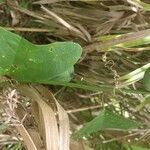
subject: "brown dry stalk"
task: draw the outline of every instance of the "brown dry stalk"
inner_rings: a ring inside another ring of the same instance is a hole
[[[44,138],[46,150],[58,150],[59,144],[59,137],[58,132],[57,121],[55,115],[55,114],[51,108],[47,105],[38,93],[34,88],[26,85],[21,85],[23,86],[19,86],[18,90],[21,91],[19,92],[25,96],[27,96],[37,103],[39,107],[40,113],[39,112],[40,122],[42,127],[41,128],[44,133],[41,135],[44,135],[43,139]]]
[[[71,110],[67,110],[67,113],[74,113],[84,111],[90,110],[97,109],[102,107],[102,105],[95,105],[97,106],[92,106],[80,108]]]
[[[95,50],[100,51],[106,51],[105,49],[111,46],[116,45],[121,43],[125,43],[126,42],[135,40],[143,38],[150,35],[150,29],[146,29],[148,30],[144,30],[140,31],[130,34],[123,36],[119,38],[113,39],[112,41],[112,39],[105,42],[97,42],[84,47],[84,50],[88,53],[89,53]]]
[[[67,113],[63,108],[57,101],[56,99],[55,99],[58,111],[59,123],[59,133],[60,137],[59,150],[69,150],[70,141],[69,132],[69,119]]]
[[[16,124],[15,126],[17,130],[22,137],[24,141],[25,145],[26,145],[28,150],[37,150],[37,149],[31,137],[25,128],[22,124]]]
[[[86,41],[87,41],[87,40],[82,32],[73,26],[71,25],[63,19],[60,17],[55,13],[46,8],[47,7],[41,6],[41,9],[46,13],[52,17],[58,22],[68,29],[68,30],[73,32],[73,33],[77,35]]]
[[[14,9],[19,11],[20,12],[28,15],[38,19],[40,20],[44,20],[45,21],[46,20],[42,15],[35,13],[32,11],[26,9],[19,6],[14,3],[11,2],[13,1],[8,0],[7,4],[8,2],[8,6],[9,4],[11,8],[12,7]]]
[[[52,30],[48,29],[36,28],[32,28],[18,27],[2,27],[5,28],[7,30],[11,31],[15,31],[28,32],[49,32]]]
[[[50,91],[43,87],[35,87],[25,85],[19,86],[18,89],[22,95],[27,96],[33,100],[36,104],[34,108],[37,108],[34,110],[37,110],[35,117],[37,117],[40,119],[37,119],[38,121],[40,133],[43,137],[45,144],[46,150],[69,150],[70,145],[69,128],[69,119],[67,113],[61,106],[57,101],[53,95]],[[50,106],[45,102],[45,98],[46,99],[52,102],[55,102],[57,107],[58,113],[58,123],[56,114]],[[39,93],[41,88],[41,90],[42,90],[45,96],[44,98],[43,95]],[[56,124],[59,123],[59,126]]]
[[[51,92],[46,88],[44,86],[38,85],[39,86],[34,86],[34,88],[35,88],[39,91],[43,98],[44,96],[49,102],[54,103],[56,104],[58,113],[57,112],[58,116],[59,130],[59,140],[60,138],[59,145],[59,150],[69,150],[70,141],[69,130],[70,129],[69,124],[69,120],[67,112],[63,109],[63,108],[58,102]]]
[[[78,0],[40,0],[32,3],[35,4],[50,4],[58,2],[67,1],[80,1]]]

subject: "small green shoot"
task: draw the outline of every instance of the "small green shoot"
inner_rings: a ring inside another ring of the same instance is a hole
[[[144,75],[143,81],[145,89],[148,91],[150,91],[150,66],[146,71]]]

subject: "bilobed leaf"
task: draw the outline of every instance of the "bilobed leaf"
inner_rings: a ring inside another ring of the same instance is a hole
[[[91,121],[89,122],[75,134],[75,137],[81,137],[89,135],[92,133],[102,130],[109,129],[116,129],[129,130],[135,128],[137,128],[141,125],[132,120],[125,118],[124,117],[117,114],[115,114],[107,110],[103,110],[105,111],[100,112],[100,114]]]
[[[150,91],[150,66],[146,71],[144,75],[143,81],[145,89],[148,91]]]
[[[45,45],[37,45],[33,44],[25,39],[0,27],[0,58],[1,56],[0,63],[0,75],[7,75],[21,82],[27,82],[48,83],[51,81],[61,81],[66,82],[70,81],[71,77],[70,76],[72,72],[73,74],[74,68],[74,64],[77,62],[81,55],[82,51],[80,45],[72,42],[56,42],[51,44]]]

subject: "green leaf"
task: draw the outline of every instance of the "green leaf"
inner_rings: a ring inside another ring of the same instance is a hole
[[[118,87],[122,87],[133,84],[134,83],[140,80],[144,77],[144,74],[148,67],[149,68],[150,67],[150,63],[147,64],[129,73],[125,75],[120,77],[119,79],[120,81],[120,85],[119,83]]]
[[[101,130],[110,129],[116,129],[129,130],[134,128],[138,128],[140,125],[140,124],[135,122],[135,121],[125,118],[124,117],[117,114],[115,114],[107,110],[102,111],[97,117],[96,117],[91,121],[86,124],[85,125],[84,127],[80,129],[76,134],[75,132],[75,137],[79,138],[85,136],[90,135],[90,134]]]
[[[4,1],[5,0],[0,0],[0,3],[3,3]]]
[[[136,146],[132,146],[132,150],[150,150],[147,148]]]
[[[146,71],[144,75],[143,81],[145,89],[148,91],[150,91],[150,66]]]
[[[144,2],[140,0],[133,0],[134,3],[137,3],[143,7],[142,9],[145,11],[150,11],[150,4]]]
[[[146,45],[150,44],[150,36],[148,35],[149,36],[145,36],[142,38],[137,39],[133,40],[130,40],[126,42],[123,42],[119,44],[112,44],[111,46],[105,47],[108,48],[109,50],[113,50],[117,48],[129,48],[136,47],[138,49],[139,46]],[[119,39],[119,38],[127,36],[133,34],[131,33],[126,33],[128,34],[123,34],[109,35],[105,35],[98,38],[97,39],[98,41],[107,42],[114,39]]]
[[[125,144],[125,148],[128,150],[150,150],[147,148],[138,146],[126,145]]]
[[[45,45],[37,45],[33,44],[25,39],[0,27],[0,57],[1,55],[0,64],[0,75],[7,75],[13,78],[18,81],[23,82],[49,83],[51,81],[56,81],[67,82],[71,80],[71,73],[73,73],[74,69],[74,65],[78,60],[80,58],[82,51],[80,45],[72,42],[56,42],[51,44]]]

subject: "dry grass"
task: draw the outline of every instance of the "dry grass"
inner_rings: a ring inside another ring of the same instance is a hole
[[[7,2],[0,3],[0,25],[25,37],[32,42],[42,44],[58,41],[75,41],[82,45],[83,49],[83,54],[81,59],[76,66],[74,80],[79,80],[90,85],[110,85],[114,87],[114,91],[106,92],[101,91],[97,92],[92,92],[85,90],[79,90],[75,88],[63,88],[56,86],[47,87],[39,86],[30,86],[16,87],[16,85],[8,85],[12,88],[1,88],[0,106],[1,121],[4,125],[1,132],[0,141],[0,149],[4,149],[7,144],[17,145],[22,144],[28,149],[67,150],[71,142],[70,149],[74,150],[76,146],[83,150],[92,146],[94,150],[100,142],[103,147],[112,141],[135,143],[138,145],[150,146],[148,143],[149,139],[149,115],[150,111],[148,105],[139,111],[134,110],[144,98],[145,94],[135,94],[115,91],[116,86],[125,83],[119,80],[119,77],[127,74],[137,69],[150,62],[149,56],[150,56],[149,45],[141,45],[129,48],[121,47],[109,50],[109,47],[128,41],[140,39],[146,36],[150,35],[150,11],[144,9],[142,5],[134,1],[125,0],[93,1],[61,1],[55,0],[27,1],[15,1],[7,0]],[[83,140],[79,142],[70,140],[70,134],[92,118],[101,110],[106,107],[114,111],[118,111],[123,115],[127,114],[132,118],[143,123],[145,126],[144,135],[141,130],[136,131],[137,135],[119,133],[116,135],[110,132],[100,136],[96,135],[91,136],[88,140]],[[125,88],[142,90],[143,86],[141,81],[131,84]],[[106,35],[119,35],[124,35],[116,39],[111,39],[104,41],[98,39]],[[144,1],[148,3],[150,1]],[[13,89],[18,89],[17,91]]]

